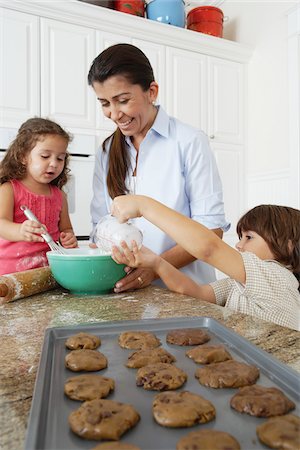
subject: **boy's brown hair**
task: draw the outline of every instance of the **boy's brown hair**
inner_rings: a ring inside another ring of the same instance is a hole
[[[65,139],[68,144],[73,138],[58,124],[48,119],[35,117],[30,119],[23,123],[19,129],[16,137],[10,145],[0,165],[0,184],[2,184],[13,179],[22,180],[26,174],[27,168],[23,161],[24,161],[24,156],[32,150],[38,141],[43,140],[48,135],[58,135]],[[68,174],[70,170],[68,167],[69,156],[67,152],[63,170],[59,176],[49,183],[60,188],[66,184],[68,180]]]
[[[244,231],[253,231],[262,237],[266,242],[274,255],[276,260],[292,271],[299,282],[300,270],[300,210],[285,206],[271,205],[260,205],[255,207],[242,216],[238,222],[237,227],[237,233],[240,239]]]

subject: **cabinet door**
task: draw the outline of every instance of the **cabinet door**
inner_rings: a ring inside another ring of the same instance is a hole
[[[4,9],[0,9],[0,68],[0,126],[12,127],[17,128],[27,119],[40,113],[39,62],[38,27],[38,18],[32,15]]]
[[[243,64],[212,57],[209,60],[209,68],[208,85],[209,95],[208,100],[209,116],[208,133],[210,137],[218,142],[240,144],[243,142],[244,114],[244,80],[243,69]]]
[[[187,123],[203,130],[207,132],[207,72],[206,67],[207,61],[207,57],[193,52],[168,47],[166,50],[167,54],[166,61],[166,93],[167,91],[166,104],[167,110],[169,114]]]
[[[236,225],[242,213],[242,205],[244,205],[244,190],[243,167],[243,147],[230,145],[213,143],[212,145],[223,186],[223,196],[225,213],[227,221],[231,223],[231,228],[224,236],[224,240],[231,245],[233,245],[237,242]]]
[[[157,104],[165,105],[165,99],[166,95],[165,88],[165,46],[157,44],[151,42],[138,39],[133,39],[132,44],[136,46],[142,50],[145,54],[149,60],[154,72],[155,79],[159,85],[159,92],[157,102]]]
[[[95,31],[91,29],[50,19],[41,19],[41,67],[42,71],[41,76],[41,111],[42,115],[52,118],[65,126],[85,128],[95,128],[95,100],[92,92],[87,83],[87,74],[95,53]]]

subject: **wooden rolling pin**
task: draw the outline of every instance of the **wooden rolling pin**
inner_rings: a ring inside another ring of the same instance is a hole
[[[42,292],[53,289],[58,286],[52,275],[49,267],[41,267],[43,268],[38,268],[10,274],[0,276],[0,304],[2,304],[26,297]]]

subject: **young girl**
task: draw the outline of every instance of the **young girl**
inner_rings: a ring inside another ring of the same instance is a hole
[[[115,197],[112,207],[112,214],[116,216],[121,223],[131,218],[142,216],[170,235],[172,239],[195,257],[201,259],[229,276],[229,278],[222,279],[206,285],[199,285],[172,266],[168,262],[144,247],[139,251],[135,244],[131,253],[124,242],[122,244],[123,254],[115,246],[113,256],[116,262],[126,264],[131,267],[151,267],[171,290],[234,309],[240,312],[256,316],[262,319],[295,329],[300,330],[300,295],[299,291],[300,255],[300,211],[289,207],[270,205],[263,205],[253,208],[240,219],[237,225],[239,241],[236,247],[238,251],[228,245],[206,227],[170,209],[149,197],[127,195]]]
[[[67,174],[69,170],[67,167],[68,159],[67,147],[71,137],[57,124],[49,120],[40,118],[33,118],[28,120],[21,126],[15,139],[11,144],[5,156],[0,165],[0,275],[16,272],[48,265],[46,254],[50,249],[41,236],[44,230],[36,221],[27,220],[20,208],[23,204],[31,210],[45,227],[55,241],[59,240],[65,248],[72,248],[77,247],[77,241],[73,231],[68,212],[66,196],[61,189],[67,181]]]

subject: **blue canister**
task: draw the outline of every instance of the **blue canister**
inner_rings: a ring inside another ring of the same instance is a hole
[[[148,19],[158,21],[158,22],[170,24],[179,27],[185,27],[185,2],[182,0],[148,0],[146,8],[147,17]]]

